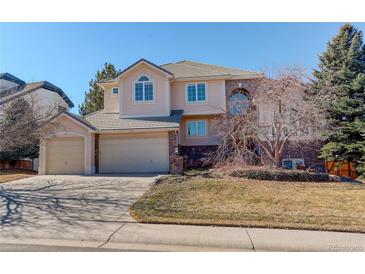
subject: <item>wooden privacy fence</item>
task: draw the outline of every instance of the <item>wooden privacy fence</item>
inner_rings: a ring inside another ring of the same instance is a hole
[[[355,166],[355,163],[353,162],[339,161],[326,161],[326,168],[328,173],[334,175],[348,177],[352,179],[356,179],[357,177]]]

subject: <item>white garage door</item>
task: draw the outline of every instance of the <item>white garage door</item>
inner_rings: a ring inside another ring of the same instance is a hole
[[[168,137],[167,133],[159,134],[157,134],[111,135],[101,135],[99,141],[99,149],[100,153],[99,160],[99,167],[100,173],[117,173],[140,172],[168,172],[169,168],[168,143]]]
[[[83,138],[54,138],[56,139],[47,140],[46,153],[46,174],[84,174],[84,142]]]

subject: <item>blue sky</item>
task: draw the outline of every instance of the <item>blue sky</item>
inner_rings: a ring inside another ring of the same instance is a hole
[[[161,64],[183,60],[193,60],[225,66],[238,67],[250,70],[266,70],[283,65],[296,64],[306,67],[310,71],[317,66],[318,56],[325,48],[327,43],[338,31],[341,23],[6,23],[0,25],[0,71],[10,73],[28,82],[46,80],[62,88],[76,105],[72,112],[78,113],[77,106],[83,101],[84,92],[88,90],[88,82],[94,76],[97,69],[102,69],[104,62],[110,62],[122,69],[139,59],[143,57],[157,64]],[[365,23],[353,24],[365,33]]]

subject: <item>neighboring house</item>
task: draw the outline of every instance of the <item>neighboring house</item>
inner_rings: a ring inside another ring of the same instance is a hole
[[[63,90],[56,86],[46,81],[27,83],[20,79],[9,73],[0,73],[0,120],[3,115],[3,109],[11,102],[21,97],[32,102],[32,107],[34,107],[42,113],[42,112],[46,115],[56,115],[59,110],[67,111],[74,106],[71,100],[67,96]],[[24,160],[9,164],[5,161],[1,161],[0,166],[2,168],[15,167],[17,168],[32,169],[32,161]]]
[[[60,130],[48,138],[41,140],[39,174],[84,174],[107,173],[148,172],[165,172],[182,173],[184,158],[188,167],[201,165],[208,154],[215,150],[220,140],[215,124],[216,116],[225,112],[229,100],[236,100],[237,94],[249,95],[255,92],[255,82],[264,75],[260,73],[188,61],[184,61],[158,66],[145,59],[141,59],[118,74],[115,78],[99,82],[104,91],[104,109],[83,117],[67,112],[60,113],[55,119],[60,126]]]

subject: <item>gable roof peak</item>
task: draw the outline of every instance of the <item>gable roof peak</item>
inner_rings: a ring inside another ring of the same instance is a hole
[[[142,58],[140,59],[129,66],[117,74],[114,78],[98,81],[98,83],[104,83],[113,82],[117,80],[120,76],[126,73],[134,67],[141,63],[145,63],[153,67],[170,76],[173,76],[173,73],[169,71],[161,66],[157,65],[150,61],[144,58]]]

